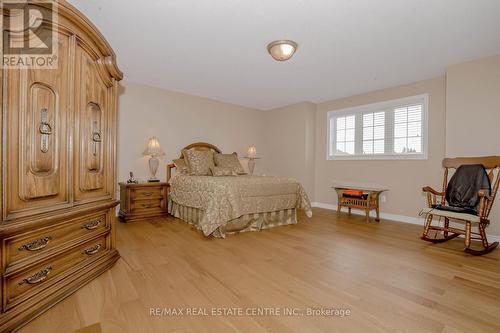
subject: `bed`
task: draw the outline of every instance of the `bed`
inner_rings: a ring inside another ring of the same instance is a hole
[[[168,164],[167,169],[167,181],[170,185],[169,194],[169,210],[172,215],[194,226],[206,236],[223,238],[228,234],[250,231],[257,231],[270,228],[297,223],[297,209],[303,209],[308,217],[312,217],[311,205],[308,196],[299,182],[291,178],[285,178],[265,176],[255,176],[245,175],[221,177],[205,176],[194,176],[177,172],[172,175],[172,170],[176,169],[175,164]],[[206,143],[194,143],[183,149],[211,150],[215,153],[221,153],[220,149],[213,145]]]

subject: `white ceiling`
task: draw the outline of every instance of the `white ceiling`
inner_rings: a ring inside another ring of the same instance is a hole
[[[116,52],[120,68],[124,71],[127,80],[260,109],[267,109],[303,101],[319,102],[438,76],[450,65],[481,57],[500,53],[500,0],[231,0],[155,0],[141,1],[119,0],[70,0],[73,4],[89,17],[106,37]],[[266,45],[275,39],[292,39],[299,43],[299,50],[289,62],[276,62],[267,54]]]

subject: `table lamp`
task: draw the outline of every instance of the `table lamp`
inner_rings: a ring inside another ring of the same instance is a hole
[[[165,155],[165,154],[161,148],[157,137],[153,136],[153,137],[149,139],[147,146],[143,153],[146,156],[150,156],[149,163],[149,168],[151,176],[148,180],[150,182],[159,182],[159,179],[156,178],[156,174],[159,165],[159,161],[158,157]]]
[[[260,158],[257,157],[257,151],[255,146],[251,146],[248,148],[246,160],[247,158],[248,160],[248,167],[250,175],[253,175],[254,170],[255,166],[255,160]]]

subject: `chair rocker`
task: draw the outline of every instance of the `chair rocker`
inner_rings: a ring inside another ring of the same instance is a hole
[[[442,243],[461,235],[465,235],[465,252],[477,256],[487,254],[496,248],[499,244],[498,242],[488,243],[485,230],[491,221],[488,218],[492,208],[500,182],[499,172],[500,166],[500,156],[489,156],[487,157],[449,158],[445,158],[442,163],[444,170],[443,190],[439,192],[428,186],[423,188],[423,192],[427,193],[427,199],[428,207],[423,209],[422,213],[426,214],[425,224],[422,239],[434,243]],[[477,214],[439,210],[434,208],[436,204],[445,205],[449,169],[456,169],[462,165],[470,165],[473,164],[482,164],[486,170],[491,184],[491,194],[484,190],[479,191],[478,195],[480,199],[477,211]],[[471,248],[471,240],[480,240],[482,248],[476,249]],[[438,225],[431,225],[435,217],[443,218],[444,222],[442,226]],[[450,220],[455,224],[464,224],[464,229],[450,226]],[[478,228],[476,232],[472,231],[472,227]],[[434,235],[430,236],[432,230]]]

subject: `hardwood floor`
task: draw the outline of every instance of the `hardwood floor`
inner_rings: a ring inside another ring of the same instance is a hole
[[[500,332],[500,249],[482,257],[473,257],[462,252],[463,240],[459,239],[438,246],[419,240],[422,228],[418,226],[388,221],[366,223],[363,217],[343,215],[337,219],[335,212],[315,209],[313,218],[309,220],[302,216],[298,225],[281,227],[270,230],[229,236],[225,240],[207,239],[180,220],[167,218],[117,225],[117,245],[122,257],[113,268],[26,326],[21,332],[172,332],[290,332]],[[236,307],[245,312],[260,307],[295,308],[305,312],[307,308],[343,308],[352,311],[348,317],[286,315],[276,316],[187,316],[187,307],[207,310]],[[150,316],[150,308],[184,308],[184,316]]]

